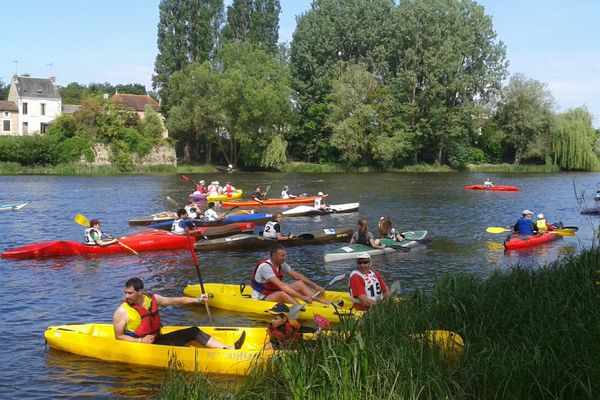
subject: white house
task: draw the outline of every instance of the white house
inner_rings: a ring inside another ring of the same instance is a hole
[[[0,101],[0,135],[17,135],[18,117],[18,110],[16,105],[14,102],[6,101]]]
[[[18,111],[17,126],[12,129],[12,134],[23,136],[21,135],[41,134],[45,133],[47,125],[60,115],[62,111],[62,103],[61,98],[55,77],[47,78],[35,78],[15,75],[12,79],[8,97],[8,102],[13,102],[16,106]]]

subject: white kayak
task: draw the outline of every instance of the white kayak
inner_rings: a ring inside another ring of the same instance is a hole
[[[356,202],[357,203],[347,203],[327,206],[327,208],[323,209],[312,207],[314,206],[301,205],[288,210],[282,212],[283,215],[288,217],[297,216],[321,215],[325,214],[336,213],[346,213],[355,212],[359,210],[360,203]]]
[[[399,251],[407,252],[413,247],[419,244],[421,241],[426,239],[428,232],[425,230],[420,230],[416,231],[408,231],[402,233],[406,239],[401,242],[389,239],[379,239],[381,244],[383,244],[387,247],[381,248],[373,248],[373,247],[360,244],[348,245],[335,250],[324,255],[324,262],[330,262],[342,260],[348,260],[357,258],[358,254],[365,252],[373,256],[388,253],[393,253]]]
[[[4,204],[0,204],[0,212],[3,211],[16,211],[20,210],[28,204],[30,203],[28,202],[24,202],[22,203]]]

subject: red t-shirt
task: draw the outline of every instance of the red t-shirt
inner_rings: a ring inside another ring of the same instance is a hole
[[[358,274],[354,274],[350,279],[349,285],[353,295],[356,297],[363,295],[370,297],[366,292],[366,287],[364,279]],[[388,288],[385,282],[378,271],[373,271],[379,283],[382,294],[386,292]],[[363,305],[359,303],[354,304],[355,309],[360,310],[367,310]]]

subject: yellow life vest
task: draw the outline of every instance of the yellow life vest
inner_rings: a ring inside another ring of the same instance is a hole
[[[130,332],[134,332],[138,328],[141,323],[141,316],[137,310],[130,306],[127,302],[123,302],[122,306],[124,307],[128,315],[128,320],[126,324],[125,330]],[[143,308],[149,309],[151,305],[151,300],[148,295],[144,294],[144,299]]]
[[[541,219],[537,220],[536,224],[539,231],[547,231],[546,219]]]

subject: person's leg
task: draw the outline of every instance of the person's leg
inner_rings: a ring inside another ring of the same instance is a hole
[[[276,291],[264,297],[263,300],[273,302],[279,303],[294,304],[299,304],[297,300],[294,298],[286,293],[282,291]]]
[[[304,282],[298,280],[288,285],[291,287],[295,290],[304,295],[312,297],[314,295],[314,291],[305,284]],[[323,293],[322,292],[319,296],[314,299],[315,300],[323,304],[330,304],[329,301],[323,299],[322,297]]]
[[[225,345],[215,338],[209,335],[197,327],[191,327],[171,332],[164,335],[160,335],[155,342],[155,344],[159,344],[177,346],[184,346],[190,341],[195,340],[203,346],[210,348],[233,349],[239,349],[243,344],[245,340],[245,330],[242,334],[240,338],[236,341],[234,345],[230,346]]]

